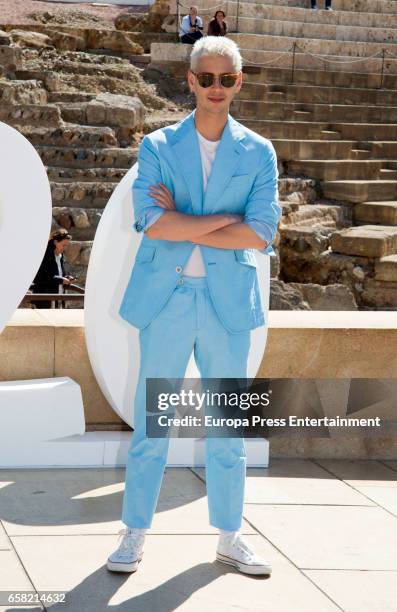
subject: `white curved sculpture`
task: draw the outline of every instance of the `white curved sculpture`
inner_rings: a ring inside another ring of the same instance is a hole
[[[22,300],[40,267],[48,242],[52,219],[52,203],[50,186],[45,168],[37,152],[27,139],[15,129],[0,122],[0,269],[1,290],[0,311],[0,334]],[[85,433],[84,411],[80,386],[68,377],[55,377],[46,379],[9,381],[0,383],[0,466],[23,466],[44,463],[48,465],[49,454],[54,456],[52,447],[45,455],[47,445],[62,437]]]
[[[140,357],[139,346],[139,330],[130,325],[119,316],[118,311],[142,236],[132,228],[134,220],[132,198],[132,185],[137,175],[138,164],[136,162],[115,189],[104,211],[97,229],[87,272],[85,299],[85,329],[87,346],[93,371],[104,395],[117,414],[132,427],[133,423],[133,401],[138,378]],[[261,363],[267,339],[267,325],[251,331],[251,346],[248,361],[248,378],[255,377]],[[270,256],[258,252],[258,273],[262,300],[266,313],[269,307],[270,267]],[[192,354],[185,376],[189,378],[200,377]]]
[[[26,293],[42,261],[46,249],[51,226],[52,215],[51,210],[51,192],[46,172],[38,153],[25,137],[12,127],[0,122],[0,267],[1,289],[0,316],[0,333]]]

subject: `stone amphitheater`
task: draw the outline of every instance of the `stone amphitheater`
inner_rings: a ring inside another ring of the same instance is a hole
[[[275,2],[223,2],[231,38],[237,41],[244,59],[244,84],[231,109],[232,116],[272,141],[279,159],[279,190],[283,213],[275,245],[278,256],[272,259],[271,309],[354,310],[397,310],[397,0],[333,0],[333,11],[310,10],[310,0],[279,0]],[[195,106],[184,81],[191,47],[177,43],[177,3],[158,0],[146,13],[124,12],[112,23],[59,23],[46,13],[31,23],[0,23],[0,120],[18,128],[36,148],[47,169],[53,195],[53,225],[68,228],[74,237],[67,254],[72,271],[83,286],[91,248],[100,216],[114,188],[136,159],[137,149],[143,134],[184,117]],[[215,11],[212,0],[201,0],[199,13],[206,24]],[[182,14],[189,11],[182,5]]]

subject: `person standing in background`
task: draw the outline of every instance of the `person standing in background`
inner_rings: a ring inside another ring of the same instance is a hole
[[[39,269],[34,279],[32,289],[34,293],[53,293],[55,294],[64,293],[64,286],[70,285],[74,277],[66,274],[65,259],[64,252],[70,243],[72,236],[68,233],[66,229],[60,229],[52,232],[48,241],[46,251]],[[31,301],[36,308],[60,308],[64,307],[65,303],[56,301]]]

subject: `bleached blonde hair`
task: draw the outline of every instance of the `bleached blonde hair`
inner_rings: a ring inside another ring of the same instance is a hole
[[[196,41],[193,46],[190,57],[190,69],[196,73],[199,59],[204,56],[214,56],[219,55],[228,57],[231,59],[233,66],[233,72],[239,72],[242,68],[242,58],[238,46],[232,39],[222,36],[204,36]]]

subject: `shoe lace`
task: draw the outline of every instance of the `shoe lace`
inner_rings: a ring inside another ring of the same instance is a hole
[[[245,554],[251,557],[254,556],[254,551],[243,541],[239,535],[232,543],[232,547],[237,549],[241,551]]]
[[[118,531],[119,535],[118,540],[119,542],[120,537],[124,536],[119,548],[119,553],[123,554],[127,554],[133,552],[137,552],[139,549],[144,539],[144,535],[130,532],[132,531],[127,527]]]

